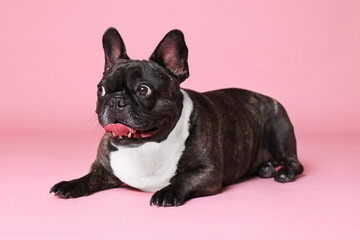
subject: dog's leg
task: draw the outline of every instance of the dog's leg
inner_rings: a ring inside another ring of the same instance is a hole
[[[213,195],[221,192],[221,180],[219,177],[219,173],[210,169],[205,168],[201,169],[197,168],[192,170],[188,169],[181,173],[177,175],[171,180],[171,184],[156,192],[152,197],[150,201],[150,205],[162,206],[166,207],[171,206],[177,206],[181,205],[190,198],[202,196]]]
[[[294,180],[295,176],[301,174],[303,171],[303,166],[299,161],[297,157],[296,141],[293,127],[284,109],[280,109],[282,110],[278,115],[273,117],[268,123],[267,130],[268,138],[269,150],[274,160],[273,165],[277,166],[279,165],[283,166],[274,174],[274,180],[278,182],[285,183]]]
[[[71,181],[63,181],[56,184],[50,189],[50,193],[53,192],[58,196],[62,198],[75,198],[83,196],[86,196],[95,192],[103,190],[117,187],[121,186],[122,182],[111,173],[110,173],[103,167],[101,163],[97,162],[94,162],[91,168],[90,173],[78,179],[75,179]]]

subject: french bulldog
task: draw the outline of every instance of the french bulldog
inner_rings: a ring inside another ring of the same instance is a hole
[[[115,28],[110,28],[104,33],[102,41],[105,55],[105,66],[103,76],[97,87],[97,104],[96,111],[100,124],[106,131],[99,144],[96,159],[87,175],[71,181],[63,181],[54,185],[50,191],[61,198],[75,198],[88,195],[98,191],[126,185],[144,191],[155,192],[150,200],[150,205],[163,206],[179,206],[191,198],[216,194],[220,193],[223,187],[237,182],[245,176],[258,175],[263,178],[274,178],[276,182],[284,183],[292,181],[295,177],[303,172],[303,167],[298,159],[294,129],[284,108],[280,103],[272,98],[247,90],[231,88],[202,93],[181,88],[180,84],[189,77],[188,52],[183,33],[178,30],[172,30],[162,39],[148,60],[132,60],[128,57],[123,40]]]

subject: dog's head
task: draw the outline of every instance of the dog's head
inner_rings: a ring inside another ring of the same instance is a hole
[[[132,60],[128,57],[124,43],[118,31],[114,28],[110,28],[103,34],[103,46],[105,54],[105,67],[103,77],[98,85],[97,95],[98,95],[96,112],[101,126],[111,135],[113,143],[120,146],[137,146],[150,141],[160,142],[165,139],[174,127],[181,113],[182,105],[182,96],[180,90],[180,83],[186,79],[189,75],[187,59],[188,55],[188,51],[182,32],[178,30],[172,30],[162,39],[149,59],[150,60]]]

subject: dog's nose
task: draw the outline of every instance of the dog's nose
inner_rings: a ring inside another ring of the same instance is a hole
[[[120,96],[115,96],[117,97],[113,97],[110,101],[110,107],[113,109],[120,109],[126,106],[126,102],[124,98]]]

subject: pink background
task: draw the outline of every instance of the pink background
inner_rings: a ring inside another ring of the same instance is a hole
[[[359,239],[360,189],[359,162],[360,146],[360,97],[358,93],[360,86],[360,1],[226,1],[157,1],[8,1],[0,6],[0,69],[1,75],[0,114],[0,239],[225,239]],[[158,43],[169,30],[179,28],[184,32],[189,50],[190,77],[182,86],[200,91],[229,87],[240,87],[260,92],[278,99],[287,109],[296,130],[300,158],[305,167],[305,173],[293,183],[283,185],[273,181],[254,178],[226,188],[221,195],[191,200],[181,207],[164,209],[148,206],[151,194],[123,188],[101,192],[89,197],[65,201],[49,195],[48,190],[56,182],[82,176],[86,173],[95,156],[97,143],[103,131],[98,125],[95,114],[96,86],[102,75],[104,60],[101,39],[103,32],[110,26],[116,27],[124,39],[130,58],[147,59]]]

